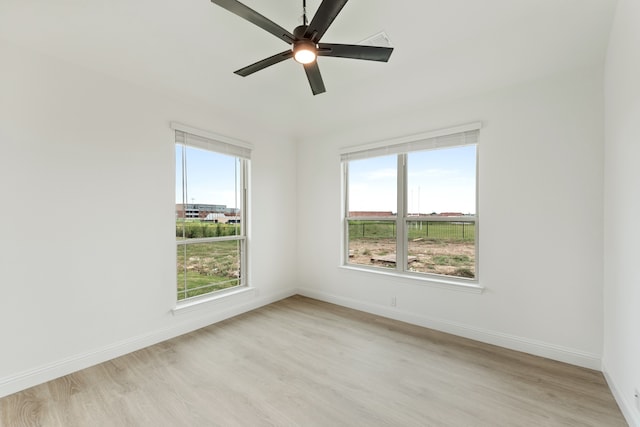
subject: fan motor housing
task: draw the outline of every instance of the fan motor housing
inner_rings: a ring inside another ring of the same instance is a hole
[[[293,34],[297,40],[299,40],[304,39],[304,35],[308,26],[306,25],[300,25],[293,30]]]

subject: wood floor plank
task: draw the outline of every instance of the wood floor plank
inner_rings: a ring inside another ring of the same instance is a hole
[[[296,296],[208,327],[0,399],[0,427],[39,426],[435,426],[626,426],[625,422],[600,372],[569,365],[489,345],[302,297]]]

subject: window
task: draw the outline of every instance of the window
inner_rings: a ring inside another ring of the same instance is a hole
[[[177,274],[177,301],[183,300],[246,285],[247,241],[246,237],[248,168],[250,153],[250,148],[221,140],[226,138],[210,135],[189,129],[192,133],[185,131],[183,126],[171,124],[175,131],[176,177],[176,220]]]
[[[405,139],[346,150],[341,155],[344,177],[344,264],[420,277],[438,277],[464,282],[477,280],[477,240],[476,187],[477,142],[480,124],[472,124],[454,129]]]

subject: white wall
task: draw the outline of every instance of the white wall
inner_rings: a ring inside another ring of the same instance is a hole
[[[295,147],[246,125],[243,118],[232,119],[205,106],[178,100],[5,43],[0,42],[0,152],[0,242],[0,340],[0,396],[127,352],[291,294],[294,283],[289,261],[295,256],[295,234],[287,232],[295,221]],[[169,121],[176,121],[254,143],[251,203],[254,211],[250,244],[254,254],[250,272],[255,290],[173,316],[175,284],[174,189],[174,143]]]
[[[388,119],[353,124],[352,128],[307,141],[299,145],[298,204],[300,223],[298,242],[300,288],[303,294],[473,338],[593,368],[600,368],[603,327],[602,289],[603,269],[603,163],[603,118],[602,69],[595,66],[439,106],[408,109]],[[487,289],[482,295],[428,286],[415,281],[340,268],[340,181],[339,148],[443,128],[482,120],[479,149],[480,284]],[[397,307],[390,307],[392,295],[397,297]]]
[[[605,86],[606,107],[605,112],[606,133],[605,156],[605,205],[604,321],[605,329],[603,370],[630,425],[640,426],[640,399],[634,399],[634,390],[640,391],[640,271],[638,267],[638,243],[640,239],[640,224],[638,220],[640,209],[640,169],[638,165],[640,157],[640,50],[640,3],[636,0],[620,0],[612,29],[606,65]]]

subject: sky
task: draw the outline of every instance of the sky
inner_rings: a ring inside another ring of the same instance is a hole
[[[427,213],[457,212],[468,214],[476,214],[476,146],[468,146],[456,147],[410,153],[408,159],[407,205],[409,213]],[[349,166],[349,211],[388,211],[397,212],[396,180],[397,170],[397,155],[350,161]]]
[[[240,201],[239,194],[236,194],[236,164],[238,160],[234,157],[192,147],[186,147],[187,171],[187,203],[226,205],[229,208],[239,208]],[[182,145],[176,144],[176,203],[183,203],[182,186]]]
[[[458,212],[466,214],[476,214],[476,146],[465,146],[409,153],[408,172],[407,203],[409,213]],[[235,189],[237,160],[233,157],[187,146],[186,153],[187,158],[188,184],[187,203],[226,205],[228,207],[239,207],[239,198]],[[396,181],[397,155],[351,161],[349,165],[349,211],[386,211],[397,212]],[[176,203],[182,203],[182,145],[176,145]]]

